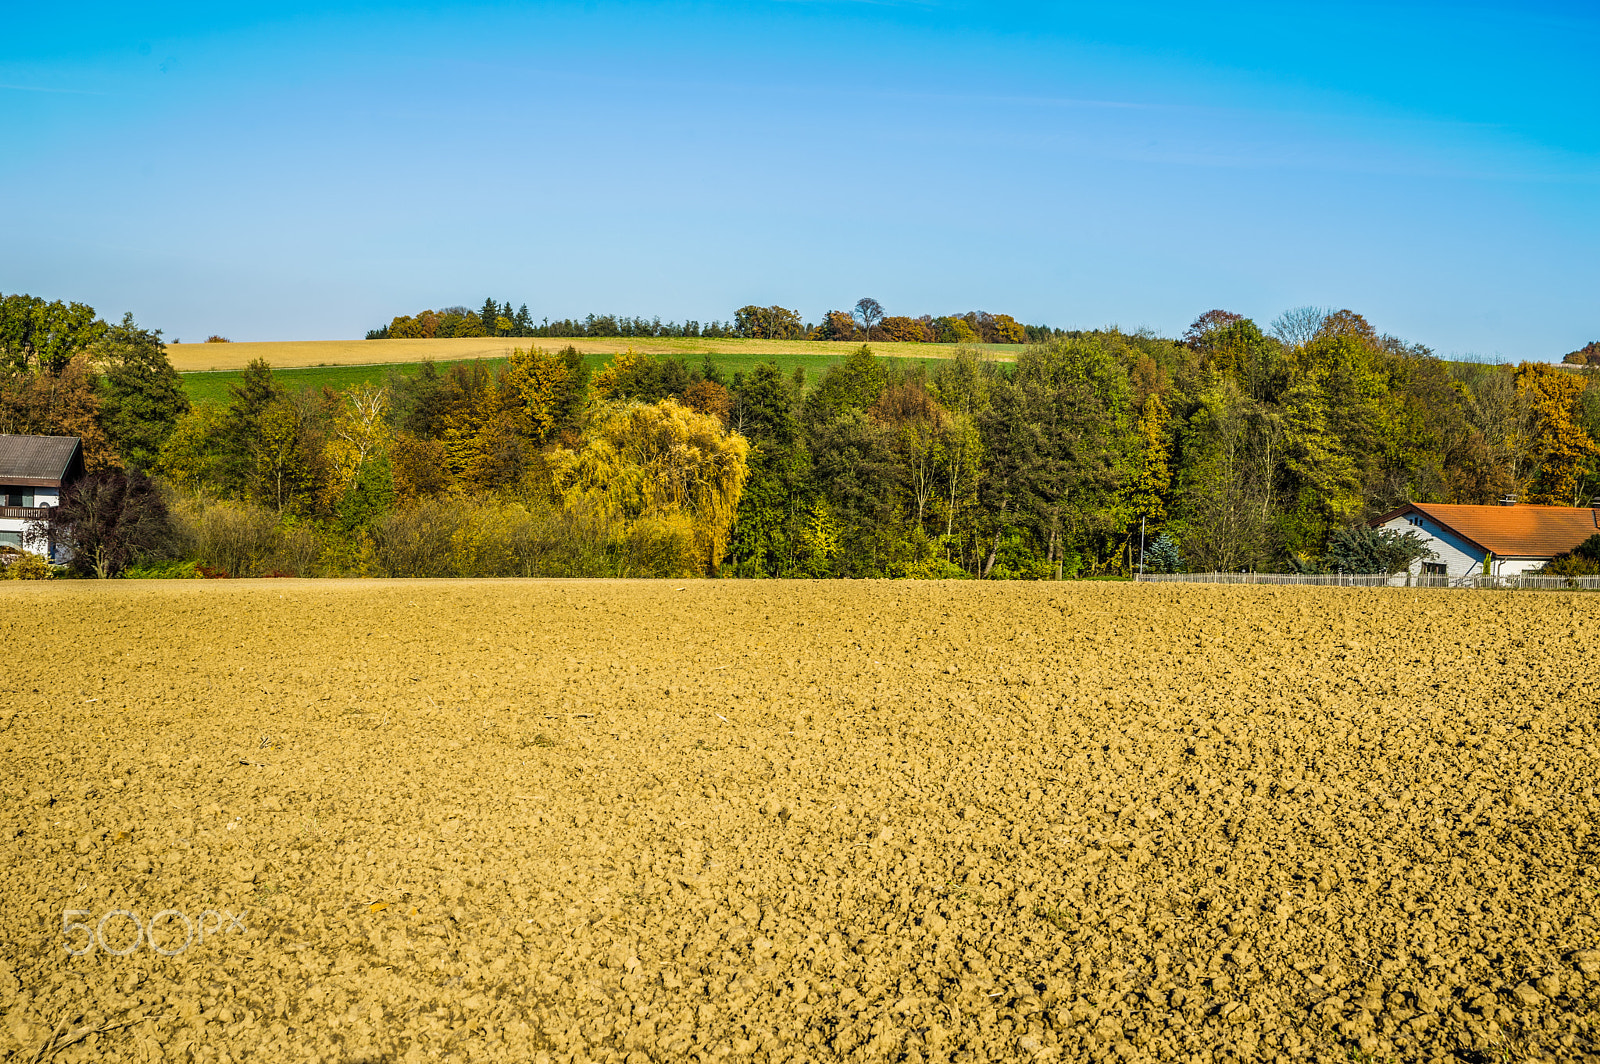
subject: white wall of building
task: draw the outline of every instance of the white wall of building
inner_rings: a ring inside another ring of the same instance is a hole
[[[1419,512],[1412,512],[1395,518],[1380,527],[1398,532],[1414,532],[1421,536],[1435,553],[1435,558],[1413,562],[1410,573],[1412,583],[1422,574],[1424,562],[1443,563],[1446,568],[1445,576],[1452,581],[1465,576],[1481,573],[1486,552]]]
[[[34,518],[0,517],[0,543],[16,545],[35,553],[48,554],[48,539],[32,535],[30,526]],[[33,505],[37,508],[59,505],[59,490],[55,488],[35,488],[33,492]]]
[[[1550,559],[1544,558],[1497,558],[1491,564],[1491,574],[1497,576],[1517,576],[1540,568]]]

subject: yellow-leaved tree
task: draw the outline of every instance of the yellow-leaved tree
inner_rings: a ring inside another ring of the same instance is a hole
[[[352,387],[341,395],[339,404],[332,418],[330,438],[325,451],[331,467],[330,489],[335,500],[348,492],[354,485],[364,466],[387,450],[391,434],[386,418],[389,406],[388,391],[384,388],[362,383]]]
[[[630,347],[623,352],[616,354],[594,377],[592,386],[595,397],[601,400],[613,400],[619,398],[619,388],[622,382],[630,378],[634,367],[650,360],[650,356],[636,352]]]
[[[549,468],[566,507],[596,512],[623,529],[642,521],[685,524],[692,537],[696,568],[713,573],[723,559],[748,471],[749,445],[743,436],[727,431],[717,417],[697,412],[670,398],[654,405],[634,402],[603,404],[596,410],[580,450],[557,449],[552,455]]]
[[[1600,458],[1600,448],[1577,421],[1579,400],[1588,385],[1586,379],[1576,373],[1545,364],[1528,362],[1519,366],[1515,375],[1517,390],[1531,405],[1536,425],[1528,448],[1531,480],[1527,487],[1527,502],[1576,507],[1585,499]]]
[[[564,360],[535,347],[527,350],[515,349],[504,371],[502,380],[517,408],[518,415],[525,420],[525,431],[537,445],[546,442],[559,421],[561,396],[572,372]]]

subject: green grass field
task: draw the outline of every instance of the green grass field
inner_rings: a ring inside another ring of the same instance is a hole
[[[274,378],[289,391],[328,388],[339,391],[361,383],[379,384],[390,372],[409,377],[418,371],[421,361],[383,364],[313,366],[274,370]],[[828,367],[842,360],[843,353],[831,351],[826,354],[762,354],[738,352],[716,354],[713,360],[724,376],[731,381],[736,374],[747,374],[760,362],[775,361],[787,376],[798,366],[805,368],[807,387],[814,386]],[[242,371],[196,371],[181,374],[185,390],[192,403],[227,403],[230,398],[230,387],[240,382]],[[921,365],[931,374],[943,358],[890,358],[886,360],[898,366]],[[435,362],[441,372],[458,362],[480,361],[495,370],[505,362],[503,358]],[[609,353],[591,352],[584,356],[591,370],[598,370],[611,358]],[[703,356],[684,355],[691,369],[701,366]]]

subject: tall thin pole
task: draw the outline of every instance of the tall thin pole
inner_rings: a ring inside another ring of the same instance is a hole
[[[1147,515],[1141,515],[1141,522],[1140,554],[1139,573],[1141,577],[1145,572],[1145,540]]]

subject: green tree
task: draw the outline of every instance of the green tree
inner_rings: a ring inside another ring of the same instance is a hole
[[[802,333],[802,324],[798,312],[777,306],[763,307],[749,305],[739,309],[735,316],[735,329],[742,337],[758,339],[797,339]]]
[[[70,361],[91,346],[105,331],[105,323],[98,319],[93,308],[81,303],[47,302],[41,298],[22,294],[0,295],[0,362],[17,372],[39,371],[58,376]]]
[[[813,574],[800,568],[801,530],[810,502],[809,452],[805,448],[796,413],[799,386],[783,375],[775,363],[761,363],[734,388],[729,418],[730,428],[750,441],[749,473],[729,547],[729,566],[736,575],[747,577],[782,577]]]
[[[1133,471],[1138,444],[1129,407],[1130,386],[1127,372],[1109,341],[1098,339],[1059,339],[1023,351],[1011,376],[997,378],[990,390],[990,402],[981,423],[989,468],[983,481],[992,539],[979,575],[987,575],[997,561],[1002,541],[1013,534],[1019,546],[1038,553],[1041,570],[1065,572],[1069,553],[1086,559],[1090,569],[1103,569],[1126,536],[1128,508],[1124,492]]]
[[[1275,414],[1245,397],[1233,379],[1213,374],[1210,385],[1202,392],[1185,428],[1179,472],[1179,511],[1180,541],[1191,566],[1200,571],[1234,571],[1267,563],[1275,550],[1269,533],[1276,502],[1275,468],[1280,432]]]
[[[1388,529],[1375,529],[1363,524],[1339,528],[1331,536],[1321,564],[1323,572],[1343,572],[1363,574],[1394,574],[1402,571],[1418,560],[1436,557],[1426,540],[1414,531],[1399,532]]]
[[[867,345],[863,345],[840,362],[829,367],[816,388],[806,396],[803,409],[806,423],[810,426],[822,425],[852,410],[864,410],[876,403],[888,381],[888,370]]]
[[[238,384],[230,386],[230,400],[219,441],[221,451],[220,464],[224,492],[235,497],[246,497],[256,476],[259,453],[262,447],[263,419],[268,409],[283,396],[283,391],[273,377],[271,367],[264,359],[256,358],[249,363]]]
[[[181,418],[191,409],[180,379],[167,356],[159,330],[144,330],[135,325],[131,314],[126,314],[120,324],[109,327],[94,346],[94,355],[106,367],[101,382],[102,399],[99,419],[111,445],[129,468],[147,470],[155,468],[161,448]]]

